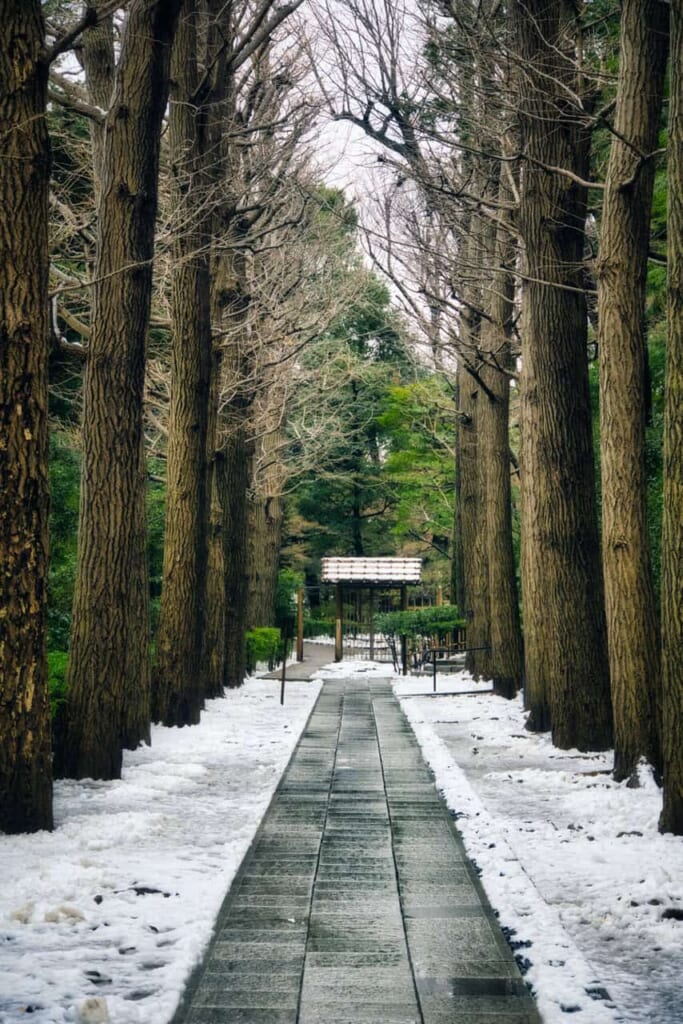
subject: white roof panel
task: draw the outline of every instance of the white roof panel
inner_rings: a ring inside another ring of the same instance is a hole
[[[328,557],[322,559],[322,582],[335,583],[383,583],[390,584],[419,583],[421,578],[421,558],[411,558],[379,557],[374,558],[354,557]]]

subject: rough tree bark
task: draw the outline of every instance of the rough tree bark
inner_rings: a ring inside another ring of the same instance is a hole
[[[602,578],[597,524],[587,364],[586,304],[581,279],[586,209],[586,189],[568,176],[547,168],[562,168],[585,179],[590,141],[578,108],[570,101],[578,86],[574,62],[574,9],[546,0],[514,0],[511,10],[521,65],[519,115],[524,160],[519,218],[525,261],[524,302],[526,307],[522,349],[522,455],[523,589],[526,679],[529,688],[530,728],[545,729],[550,723],[554,743],[562,748],[603,749],[611,745],[612,729]]]
[[[0,51],[0,110],[3,158],[0,164],[0,419],[0,641],[0,831],[12,833],[52,828],[52,778],[46,647],[46,608],[48,561],[47,398],[47,367],[49,347],[48,302],[48,198],[50,151],[45,117],[48,67],[41,7],[39,0],[1,0],[0,7],[3,41]]]
[[[490,615],[488,550],[486,534],[486,472],[482,460],[482,432],[488,410],[483,407],[485,397],[477,377],[472,375],[470,367],[478,373],[480,367],[477,353],[480,347],[482,323],[481,319],[482,293],[479,284],[469,281],[462,288],[466,306],[461,318],[461,334],[463,367],[460,378],[460,523],[462,536],[465,603],[464,613],[467,629],[467,668],[476,677],[490,678]],[[466,245],[465,266],[474,266],[481,257],[485,227],[481,218],[472,216],[469,221]]]
[[[464,595],[465,603],[461,610],[467,626],[467,643],[470,650],[467,655],[467,668],[476,677],[487,676],[488,663],[485,650],[489,645],[488,569],[484,539],[485,498],[482,492],[483,474],[480,470],[479,453],[479,420],[482,391],[465,367],[461,375],[460,398],[459,452],[460,458],[460,520],[462,535]]]
[[[464,426],[462,422],[462,413],[460,405],[463,371],[462,367],[459,362],[456,370],[454,400],[455,406],[455,432],[454,441],[455,453],[454,508],[453,527],[451,545],[451,599],[456,605],[461,614],[465,613],[464,557],[462,527],[462,485],[461,464]]]
[[[617,782],[627,778],[637,783],[637,764],[641,757],[660,768],[658,705],[660,682],[660,659],[657,614],[649,546],[645,457],[645,432],[648,403],[647,342],[644,319],[651,208],[655,166],[649,155],[656,149],[668,51],[668,8],[659,0],[623,0],[621,18],[621,46],[615,122],[602,211],[599,256],[596,267],[598,298],[603,559],[610,670],[615,731],[614,775]]]
[[[170,56],[180,0],[137,0],[131,6],[121,50],[111,108],[107,114],[90,338],[84,385],[83,447],[78,556],[69,671],[65,772],[73,777],[118,778],[121,770],[122,747],[133,747],[150,736],[149,602],[146,542],[146,471],[143,443],[142,402],[150,305],[161,122],[168,97]]]
[[[490,671],[494,692],[511,699],[521,687],[523,680],[523,650],[512,534],[511,476],[509,435],[510,380],[511,358],[510,332],[513,313],[514,283],[511,270],[514,260],[514,245],[509,228],[501,226],[496,230],[491,262],[493,277],[488,307],[489,319],[482,325],[481,344],[486,363],[481,372],[488,392],[481,395],[485,423],[482,430],[480,459],[485,476],[485,534],[488,552],[488,586],[490,609]],[[501,199],[509,199],[502,185],[499,190]]]
[[[225,573],[222,538],[223,510],[221,504],[218,486],[219,468],[222,456],[217,443],[218,409],[220,384],[222,379],[222,350],[214,343],[212,354],[208,428],[207,433],[207,499],[208,503],[206,579],[204,589],[204,610],[202,636],[203,689],[205,698],[214,698],[222,696],[224,688],[225,632]]]
[[[221,310],[221,319],[226,335],[223,356],[224,379],[229,395],[223,406],[219,428],[222,438],[220,458],[216,465],[216,481],[222,513],[222,532],[225,598],[224,629],[224,685],[233,689],[243,684],[246,673],[246,657],[245,638],[247,622],[248,571],[247,538],[248,519],[247,500],[254,443],[251,419],[254,381],[250,343],[244,329],[249,308],[246,256],[239,244],[241,233],[239,216],[233,212],[228,217],[231,228],[222,262],[221,273],[215,284],[217,300]]]
[[[198,723],[204,694],[200,669],[207,553],[206,465],[211,355],[208,202],[204,164],[206,139],[206,114],[196,96],[199,80],[197,65],[197,14],[194,0],[186,0],[173,47],[169,125],[172,184],[180,228],[174,238],[171,393],[167,455],[167,495],[162,592],[152,687],[153,718],[169,726]]]
[[[663,730],[664,791],[660,831],[683,835],[683,588],[681,584],[683,577],[683,0],[671,0],[671,64],[669,146],[668,279],[668,343],[667,354],[664,443],[664,505],[662,551],[662,608]]]
[[[115,77],[115,60],[113,15],[109,14],[98,18],[98,22],[83,33],[80,51],[84,70],[89,98],[92,104],[105,112],[109,109],[113,93]],[[92,145],[93,179],[96,209],[99,209],[102,190],[102,177],[106,126],[104,121],[100,122],[91,120],[89,124]],[[102,6],[103,0],[92,5],[97,8]]]
[[[283,443],[283,436],[279,424],[281,417],[281,396],[276,388],[270,387],[257,417],[263,431],[255,444],[263,467],[257,479],[252,479],[251,491],[252,495],[249,506],[248,547],[248,566],[249,584],[247,622],[248,628],[274,625],[275,601],[284,516],[284,500],[282,496],[283,472],[278,456]]]

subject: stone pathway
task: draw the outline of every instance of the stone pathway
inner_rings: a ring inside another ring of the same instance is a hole
[[[325,682],[315,709],[248,855],[224,903],[212,944],[175,1024],[540,1024],[540,1019],[437,791],[411,730],[387,682],[357,678]]]

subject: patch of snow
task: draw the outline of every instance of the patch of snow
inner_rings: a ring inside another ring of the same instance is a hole
[[[521,699],[510,701],[490,694],[402,700],[402,705],[455,819],[469,854],[478,867],[488,898],[517,948],[517,956],[536,995],[545,1024],[611,1024],[616,1020],[652,1024],[681,1024],[680,979],[683,972],[682,921],[667,917],[666,911],[683,910],[683,838],[657,833],[661,794],[648,769],[641,771],[641,788],[634,789],[611,780],[611,753],[583,753],[553,748],[548,735],[527,733]],[[470,677],[464,672],[449,685],[465,690],[474,688]],[[397,694],[403,694],[413,685],[402,679],[393,683]]]
[[[284,707],[280,706],[277,681],[250,679],[244,686],[208,703],[199,725],[181,729],[152,727],[152,746],[124,753],[124,770],[120,781],[65,780],[55,783],[55,831],[21,836],[0,835],[0,1023],[7,1024],[30,1019],[37,1024],[163,1024],[171,1018],[192,968],[199,962],[209,940],[220,905],[249,846],[318,695],[320,683],[288,682]]]

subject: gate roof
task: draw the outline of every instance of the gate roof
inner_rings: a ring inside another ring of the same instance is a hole
[[[322,559],[322,582],[335,583],[394,586],[408,584],[420,583],[422,559],[415,558],[378,557],[374,558],[354,557],[328,557]]]

